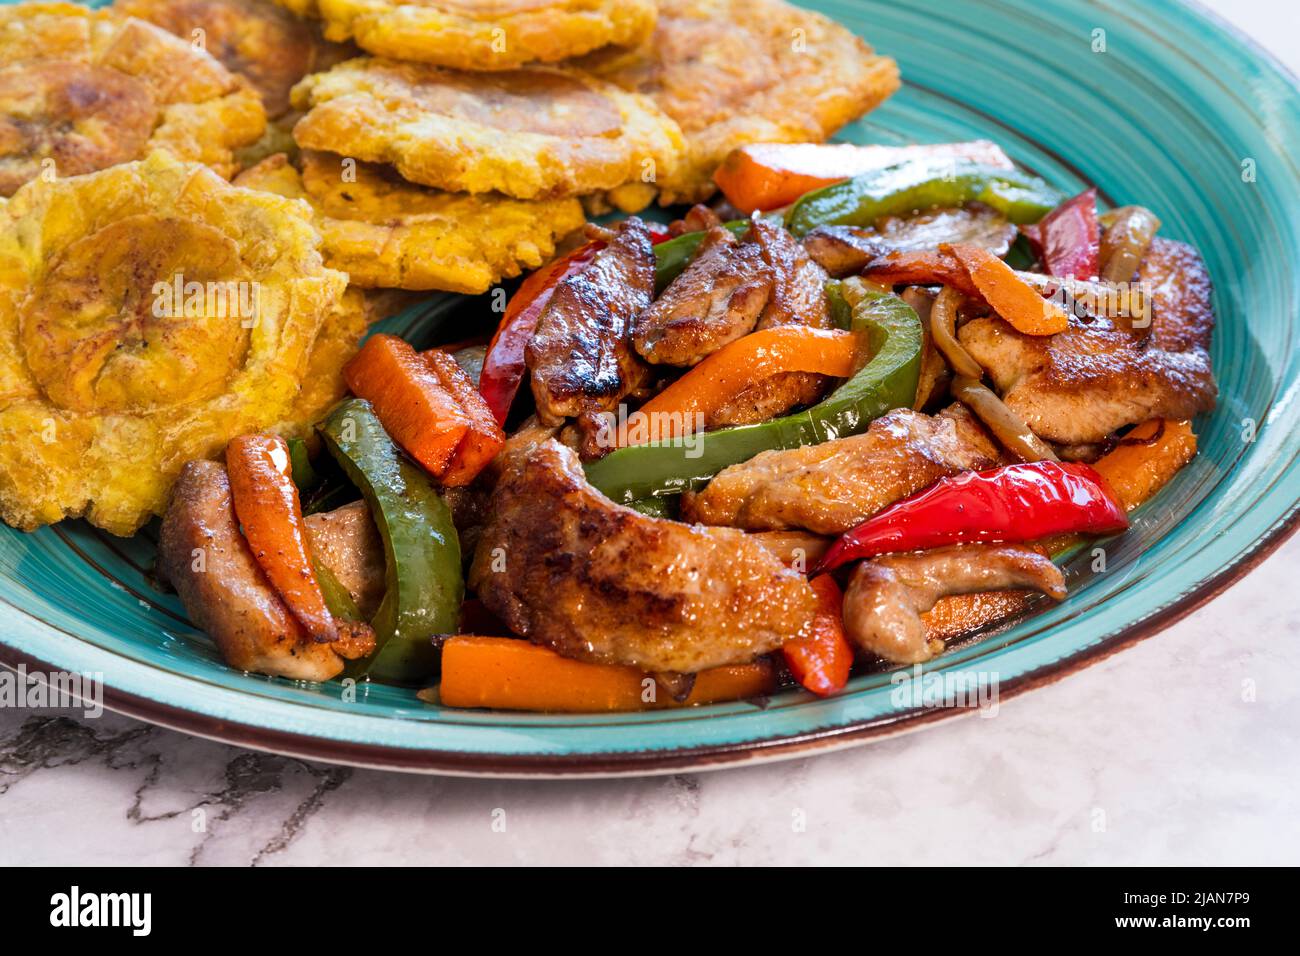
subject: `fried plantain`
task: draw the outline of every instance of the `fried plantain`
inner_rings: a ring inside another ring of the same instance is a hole
[[[274,192],[287,197],[306,199],[313,207],[328,265],[349,273],[353,284],[373,288],[436,289],[475,294],[483,292],[502,278],[517,276],[523,268],[536,268],[554,253],[556,240],[581,227],[586,219],[576,198],[526,202],[496,195],[470,195],[441,192],[405,182],[383,166],[354,162],[325,153],[303,151],[301,173],[281,155],[271,157],[237,177],[236,185]]]
[[[265,129],[265,113],[257,93],[208,54],[146,22],[107,11],[60,3],[28,3],[0,8],[0,186],[0,195],[11,196],[19,186],[39,176],[45,179],[82,174],[138,159],[154,149],[165,149],[180,159],[204,162],[226,177],[236,170],[232,150],[257,140]]]
[[[475,74],[374,58],[359,58],[306,78],[293,91],[293,104],[307,113],[294,129],[294,137],[303,149],[327,150],[366,161],[392,165],[405,179],[444,190],[477,193],[498,192],[524,200],[599,192],[668,175],[674,170],[684,145],[678,125],[648,99],[576,70],[536,66],[504,72]]]
[[[891,58],[876,55],[870,46],[825,16],[776,0],[660,0],[656,29],[649,40],[636,50],[601,50],[579,64],[627,89],[648,95],[680,125],[688,143],[687,157],[677,168],[658,177],[661,204],[703,201],[715,191],[712,174],[731,149],[752,142],[820,142],[878,105],[899,87],[898,68]]]
[[[289,112],[291,87],[306,75],[327,68],[357,54],[355,46],[326,42],[316,24],[302,21],[286,10],[261,0],[114,0],[113,9],[120,14],[145,20],[208,51],[232,72],[244,77],[261,96],[268,117],[275,120]]]
[[[354,38],[359,46],[371,52],[401,60],[419,61],[465,70],[507,70],[532,62],[554,62],[585,54],[608,44],[635,45],[651,32],[655,19],[655,0],[275,0],[298,15],[323,19],[326,36],[333,41]]]
[[[82,514],[94,524],[116,534],[127,535],[165,507],[170,486],[185,461],[218,455],[232,436],[273,427],[302,429],[341,388],[337,375],[363,329],[355,311],[361,295],[344,299],[347,276],[324,266],[307,204],[231,186],[207,168],[157,152],[144,159],[80,177],[28,183],[0,208],[0,518],[24,530]]]

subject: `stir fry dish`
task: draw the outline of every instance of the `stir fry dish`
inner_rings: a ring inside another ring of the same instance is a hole
[[[13,94],[0,88],[0,274],[0,517],[23,531],[73,517],[125,536],[159,516],[156,574],[234,669],[300,681],[362,680],[401,685],[444,707],[556,712],[628,711],[764,698],[786,687],[832,697],[857,674],[922,662],[1067,595],[1066,558],[1115,536],[1196,454],[1195,417],[1214,409],[1212,282],[1196,249],[1163,235],[1154,210],[1104,207],[1094,189],[1064,191],[1020,167],[993,141],[864,146],[824,141],[893,92],[897,68],[838,25],[775,0],[760,0],[775,21],[808,28],[831,58],[794,61],[756,42],[754,63],[726,52],[754,24],[752,3],[700,0],[600,3],[333,3],[119,0],[113,12],[28,3],[0,14],[0,47],[24,42]],[[367,326],[428,290],[464,297],[434,335],[384,333]],[[252,147],[264,123],[209,128],[242,95],[281,125],[282,152]],[[165,88],[131,56],[148,48],[198,64]],[[201,20],[225,41],[213,53],[172,40],[140,15],[183,37]],[[519,41],[502,58],[479,48],[497,27]]]

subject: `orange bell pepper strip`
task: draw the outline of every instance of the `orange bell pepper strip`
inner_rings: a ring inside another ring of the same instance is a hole
[[[1027,335],[1042,336],[1056,334],[1065,330],[1069,323],[1068,315],[1060,306],[1042,297],[1040,293],[1017,276],[1007,264],[986,249],[969,245],[941,246],[941,251],[950,252],[968,272],[972,283],[991,308],[1018,331]]]
[[[1107,481],[1125,508],[1130,511],[1151,498],[1185,465],[1196,455],[1197,439],[1188,421],[1165,421],[1154,419],[1134,427],[1111,451],[1092,465]]]
[[[806,689],[819,696],[827,696],[839,691],[847,684],[854,658],[854,652],[845,634],[842,615],[843,594],[831,575],[823,574],[812,578],[809,583],[818,597],[818,607],[811,634],[788,642],[782,646],[782,654],[792,675]]]
[[[752,144],[733,149],[714,174],[714,180],[732,205],[743,212],[767,211],[788,205],[809,191],[909,160],[949,158],[1009,169],[1014,167],[1001,148],[988,140],[959,143],[901,146],[837,144]]]
[[[317,642],[332,642],[338,639],[338,630],[315,576],[297,489],[291,477],[289,450],[286,441],[275,435],[253,434],[234,438],[226,448],[226,462],[235,512],[255,559],[272,586],[307,633]]]
[[[449,487],[468,485],[498,453],[505,444],[505,433],[467,373],[449,352],[435,349],[422,354],[442,386],[466,415],[469,427],[442,478],[442,483]]]
[[[428,361],[403,340],[394,336],[379,334],[371,337],[344,368],[344,379],[356,395],[370,402],[389,435],[434,477],[441,477],[450,468],[457,451],[474,423],[445,388]]]
[[[683,434],[683,426],[699,415],[708,416],[750,385],[781,372],[795,371],[812,372],[843,378],[854,374],[858,337],[847,331],[818,329],[801,326],[783,326],[752,333],[732,342],[710,355],[641,407],[636,415],[644,415],[649,427],[641,429],[628,428],[629,433],[640,431],[649,436],[646,440],[661,440]]]
[[[547,648],[516,638],[457,635],[443,644],[439,698],[443,706],[545,712],[593,713],[650,710],[751,698],[770,693],[776,688],[775,669],[767,659],[741,665],[714,668],[700,672],[686,701],[679,703],[657,686],[649,675],[633,667],[590,663],[566,658]]]

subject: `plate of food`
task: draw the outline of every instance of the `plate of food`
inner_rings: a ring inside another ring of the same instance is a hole
[[[867,2],[740,0],[311,3],[306,0],[119,0],[111,6],[19,2],[0,9],[0,661],[36,674],[89,674],[110,708],[189,733],[303,757],[412,771],[521,776],[652,773],[806,754],[911,730],[1048,683],[1157,632],[1233,583],[1296,528],[1300,212],[1300,101],[1293,77],[1228,27],[1184,3]]]

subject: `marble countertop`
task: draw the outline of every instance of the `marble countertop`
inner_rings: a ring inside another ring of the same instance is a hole
[[[872,745],[816,757],[712,773],[595,781],[497,781],[409,776],[315,764],[221,745],[107,714],[98,719],[0,708],[0,864],[667,864],[860,863],[883,864],[1294,864],[1300,856],[1300,619],[1293,569],[1300,563],[1299,535],[1220,598],[1154,638],[1055,685],[1003,703],[993,719],[969,718]],[[1300,63],[1300,30],[1283,3],[1215,1],[1209,5],[1261,39],[1295,69]]]

